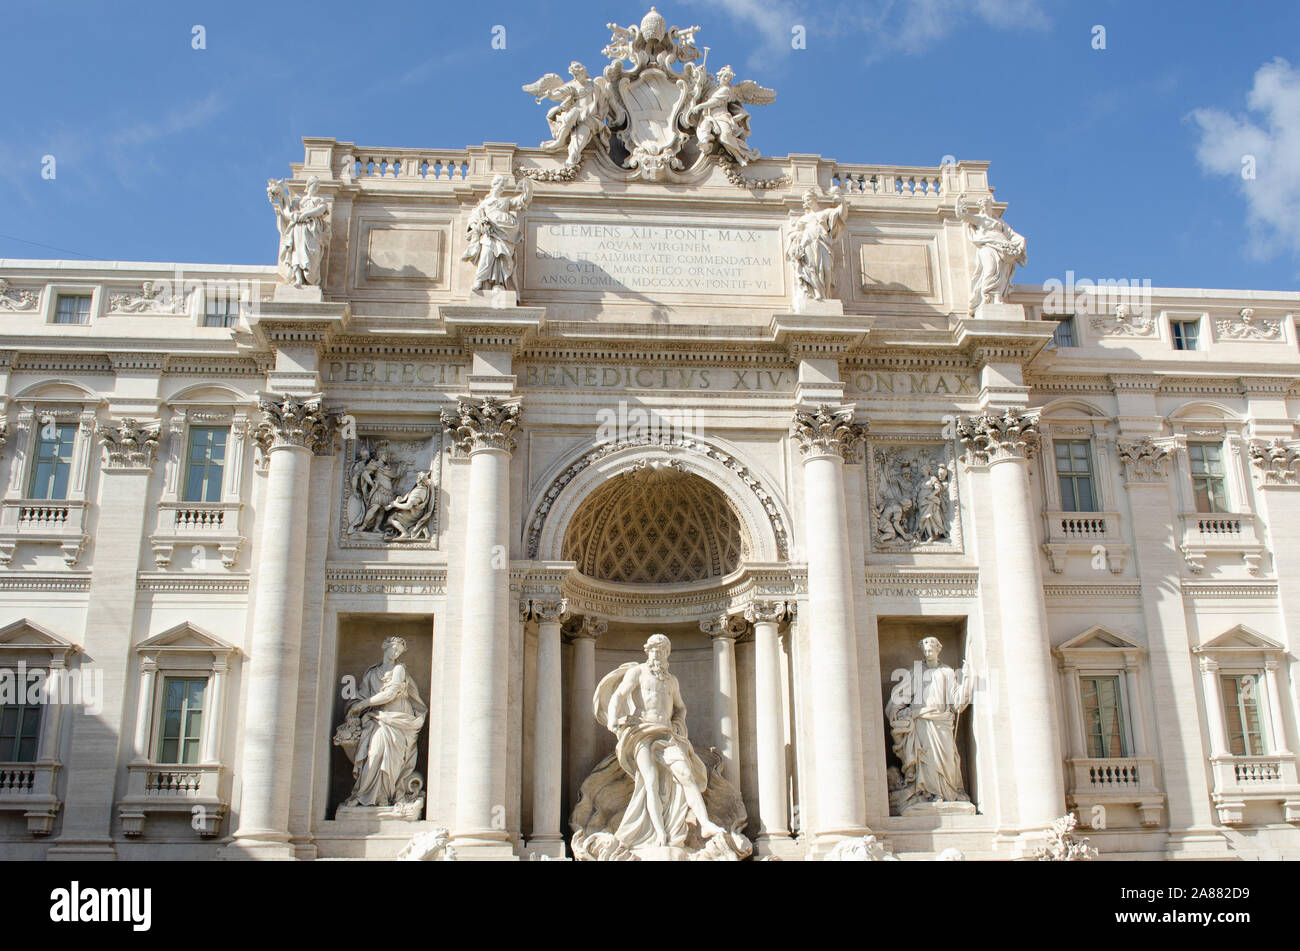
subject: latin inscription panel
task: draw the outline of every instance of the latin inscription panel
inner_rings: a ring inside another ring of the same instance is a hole
[[[525,268],[525,287],[530,290],[665,295],[685,294],[766,297],[784,295],[782,244],[778,229],[689,225],[543,221],[530,223]]]

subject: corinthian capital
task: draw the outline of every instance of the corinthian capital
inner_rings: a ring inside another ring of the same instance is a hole
[[[1164,481],[1167,477],[1167,469],[1170,453],[1170,446],[1158,444],[1149,437],[1144,436],[1136,439],[1116,439],[1116,451],[1123,467],[1125,481],[1129,483],[1154,483]]]
[[[796,410],[791,429],[792,435],[798,439],[801,453],[804,457],[835,454],[848,461],[852,461],[855,447],[865,439],[867,424],[854,424],[852,409],[834,407],[827,404],[819,404],[815,410]]]
[[[469,399],[458,399],[456,411],[443,411],[441,417],[442,425],[450,431],[454,446],[458,451],[466,453],[486,449],[513,451],[516,445],[514,435],[520,423],[521,407],[517,400],[505,400],[495,397],[485,397],[481,400]]]
[[[1249,446],[1249,453],[1262,485],[1295,485],[1300,479],[1300,443],[1277,438],[1267,442],[1260,440],[1252,441]]]
[[[975,417],[958,417],[957,422],[957,432],[967,451],[967,464],[983,464],[1010,458],[1029,458],[1038,447],[1039,438],[1037,414],[1020,413],[1008,408],[1001,416],[987,411]]]
[[[105,450],[107,458],[106,467],[112,469],[150,469],[156,458],[160,435],[160,425],[156,423],[141,424],[131,417],[98,426],[97,434]]]
[[[253,437],[264,456],[274,449],[285,447],[307,448],[316,454],[324,454],[331,448],[338,420],[337,414],[323,409],[320,394],[301,399],[291,395],[262,397],[258,400],[263,418],[253,431]]]

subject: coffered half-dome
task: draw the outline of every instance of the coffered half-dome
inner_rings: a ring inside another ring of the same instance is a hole
[[[575,562],[580,572],[598,580],[626,583],[679,583],[701,581],[730,574],[739,567],[747,547],[741,524],[722,492],[702,477],[682,471],[671,463],[640,465],[603,485],[582,503],[565,533],[562,557]]]

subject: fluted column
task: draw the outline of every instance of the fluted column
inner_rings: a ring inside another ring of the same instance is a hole
[[[323,410],[319,394],[310,397],[276,396],[260,399],[262,418],[253,436],[265,458],[267,477],[260,541],[260,559],[255,585],[242,756],[239,775],[242,790],[238,823],[229,857],[291,858],[289,823],[294,738],[297,709],[311,462],[313,455],[332,451],[337,415]]]
[[[1205,712],[1208,727],[1211,751],[1211,757],[1219,757],[1227,755],[1228,749],[1222,694],[1222,687],[1219,677],[1220,664],[1209,657],[1201,657],[1200,665],[1206,708]]]
[[[579,798],[581,785],[590,773],[594,765],[595,730],[596,724],[593,708],[596,685],[595,666],[595,647],[597,638],[608,630],[608,623],[593,616],[585,616],[570,634],[573,651],[570,704],[569,753],[570,798],[575,805]]]
[[[538,626],[533,744],[532,831],[528,841],[530,850],[557,857],[563,857],[563,841],[561,817],[562,756],[562,704],[561,626],[568,616],[566,599],[531,601],[530,614]]]
[[[757,600],[745,609],[745,619],[754,626],[755,650],[755,733],[758,788],[758,841],[760,853],[774,839],[788,839],[787,785],[779,624],[787,615],[786,603],[781,601]]]
[[[737,636],[743,631],[743,620],[738,628],[735,622],[741,619],[722,616],[700,621],[700,628],[711,637],[713,652],[713,711],[717,748],[723,760],[723,775],[735,788],[740,789],[739,713],[735,649]]]
[[[464,591],[462,602],[459,727],[457,762],[457,802],[453,839],[459,852],[485,854],[510,853],[507,830],[497,818],[504,808],[507,747],[509,625],[513,623],[508,613],[510,520],[510,464],[521,410],[518,402],[486,397],[481,400],[460,399],[456,411],[442,413],[443,424],[450,430],[456,448],[470,457],[469,487],[465,507]]]
[[[959,434],[968,451],[967,463],[988,464],[994,515],[994,554],[997,566],[998,601],[1006,679],[1015,706],[1010,715],[1020,829],[1043,830],[1066,810],[1057,707],[1052,688],[1053,671],[1038,543],[1039,534],[1029,494],[1028,462],[1038,443],[1037,418],[1008,409],[1001,417],[988,413],[958,421]]]
[[[840,837],[866,834],[864,772],[857,756],[858,702],[856,631],[848,527],[850,521],[845,500],[843,469],[846,458],[864,437],[865,426],[853,423],[853,409],[822,405],[814,411],[796,410],[792,429],[803,458],[805,527],[804,540],[807,549],[809,606],[811,612],[810,661],[817,804],[814,820],[817,845],[828,845]]]

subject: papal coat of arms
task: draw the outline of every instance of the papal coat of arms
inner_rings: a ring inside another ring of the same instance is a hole
[[[771,103],[777,94],[749,80],[736,83],[733,69],[724,65],[715,76],[706,69],[709,48],[699,49],[693,40],[700,27],[671,28],[653,7],[637,27],[608,24],[613,36],[603,52],[610,61],[600,76],[592,79],[581,62],[571,62],[569,82],[553,72],[522,88],[540,103],[546,98],[556,103],[546,114],[553,138],[540,145],[545,150],[565,153],[565,162],[559,171],[519,170],[529,178],[572,180],[582,163],[586,147],[595,142],[615,164],[632,173],[631,177],[656,181],[680,180],[712,159],[722,166],[733,181],[741,182],[737,169],[754,161],[759,153],[748,145],[750,118],[744,106]]]

